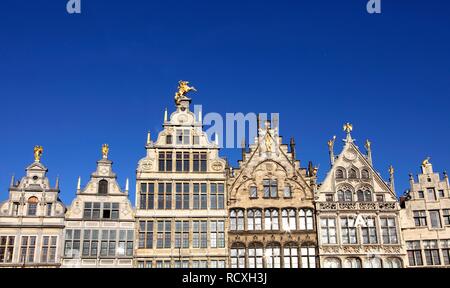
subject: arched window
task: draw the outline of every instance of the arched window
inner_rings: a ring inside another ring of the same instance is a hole
[[[350,258],[346,258],[344,262],[344,268],[362,268],[361,260],[357,257],[348,257]]]
[[[282,226],[284,231],[290,231],[297,230],[296,223],[296,213],[295,209],[283,209],[282,212]]]
[[[284,246],[283,251],[283,262],[284,268],[299,268],[298,263],[298,246],[292,243]]]
[[[356,179],[357,177],[357,173],[356,169],[352,168],[349,170],[349,174],[348,174],[350,179]]]
[[[326,258],[324,261],[323,269],[324,268],[341,268],[341,262],[339,258]]]
[[[376,257],[372,257],[367,259],[364,261],[364,268],[382,268],[382,263],[380,258]]]
[[[363,190],[361,190],[361,189],[357,191],[357,196],[358,202],[368,202],[372,201],[372,195],[371,191],[367,189]]]
[[[316,268],[316,250],[314,246],[302,246],[301,249],[302,264],[302,268]]]
[[[278,210],[274,209],[266,209],[265,212],[265,225],[264,229],[267,230],[279,230],[279,221],[278,217],[279,215]]]
[[[339,190],[338,193],[338,201],[341,202],[352,202],[352,191],[348,190]]]
[[[260,209],[249,209],[247,212],[247,230],[251,231],[255,230],[258,231],[262,230],[262,213]]]
[[[264,268],[263,265],[263,245],[259,243],[251,243],[248,248],[248,267],[246,268]]]
[[[240,231],[244,230],[244,211],[241,209],[234,209],[230,211],[230,230],[235,231]]]
[[[281,268],[281,251],[280,244],[278,243],[271,243],[267,245],[265,253],[266,263],[266,268]]]
[[[345,174],[343,169],[337,169],[335,173],[335,178],[338,179],[343,179],[345,178]]]
[[[300,209],[299,213],[300,229],[301,230],[313,230],[313,213],[311,209]]]
[[[385,264],[384,267],[387,268],[402,268],[402,261],[398,258],[392,257],[394,258],[389,258],[385,260]]]
[[[37,197],[36,197],[33,196],[29,198],[27,202],[28,206],[27,216],[36,216],[37,212],[37,206],[38,202],[39,202]]]
[[[364,179],[369,179],[369,173],[367,169],[363,169],[361,172],[361,178]]]
[[[245,268],[245,246],[241,243],[233,243],[231,247],[230,252],[231,268]]]
[[[101,195],[107,195],[108,193],[108,181],[104,180],[100,180],[99,183],[98,190],[98,194]]]

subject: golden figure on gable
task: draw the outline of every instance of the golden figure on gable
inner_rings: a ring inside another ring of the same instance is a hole
[[[197,92],[196,91],[195,87],[194,87],[187,85],[190,83],[187,81],[180,80],[179,83],[178,88],[178,92],[176,92],[175,97],[175,101],[176,105],[178,105],[180,104],[180,100],[187,99],[188,99],[187,94],[188,93],[191,91]]]

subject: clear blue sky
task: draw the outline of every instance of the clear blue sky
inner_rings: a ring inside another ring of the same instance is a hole
[[[372,140],[374,164],[386,180],[389,163],[396,167],[396,186],[399,193],[408,188],[408,172],[418,173],[421,160],[430,155],[436,171],[450,169],[449,137],[450,123],[450,0],[382,0],[382,15],[370,15],[365,11],[366,0],[253,1],[243,0],[140,1],[82,0],[82,15],[68,15],[65,10],[66,0],[46,0],[30,1],[2,0],[0,7],[0,174],[1,200],[6,199],[9,180],[13,173],[21,177],[26,166],[33,161],[32,149],[37,143],[45,147],[43,162],[50,170],[49,175],[53,183],[58,174],[61,178],[61,198],[68,205],[75,195],[77,176],[81,176],[85,185],[100,156],[101,143],[109,143],[120,183],[125,186],[125,177],[134,178],[137,161],[145,155],[146,130],[151,130],[153,137],[160,131],[165,107],[173,110],[173,96],[179,79],[189,80],[200,91],[192,97],[196,104],[203,104],[204,112],[280,112],[281,133],[287,143],[291,136],[296,137],[298,154],[304,166],[310,159],[320,166],[320,178],[324,177],[329,165],[326,141],[334,135],[343,140],[342,124],[347,121],[354,124],[353,136],[361,148],[366,137]],[[235,166],[240,154],[239,148],[221,151]]]

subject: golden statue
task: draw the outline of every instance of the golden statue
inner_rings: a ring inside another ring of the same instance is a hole
[[[327,143],[330,150],[332,150],[336,139],[336,136],[332,136],[334,137],[327,142]]]
[[[34,157],[36,162],[40,162],[41,157],[43,153],[43,147],[41,146],[35,146],[34,149]]]
[[[365,146],[366,150],[370,150],[371,146],[371,142],[367,139],[365,143]]]
[[[425,167],[430,164],[429,160],[432,158],[428,157],[424,160],[423,159],[422,166]]]
[[[265,137],[265,141],[266,151],[268,152],[272,152],[272,141],[271,137],[272,138],[269,132],[270,131],[267,131]]]
[[[179,83],[178,88],[178,92],[176,92],[175,99],[176,105],[178,105],[180,104],[180,100],[185,99],[187,99],[187,93],[191,92],[189,91],[196,91],[194,92],[198,91],[193,87],[188,86],[189,82],[187,81],[180,80]]]
[[[108,158],[109,150],[109,145],[107,144],[103,144],[102,149],[103,158],[106,159]]]
[[[352,132],[353,128],[352,124],[351,124],[347,122],[343,127],[343,130],[347,133],[348,133]]]

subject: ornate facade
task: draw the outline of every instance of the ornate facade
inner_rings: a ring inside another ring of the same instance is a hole
[[[64,220],[65,207],[59,198],[58,179],[54,187],[51,187],[49,180],[46,175],[48,170],[40,161],[43,148],[36,146],[35,151],[35,162],[26,168],[26,175],[17,183],[13,176],[9,189],[9,198],[0,204],[0,267],[60,267],[60,250]]]
[[[228,184],[229,203],[228,207],[229,231],[229,264],[231,268],[312,268],[318,266],[316,259],[317,247],[313,200],[316,177],[316,171],[310,167],[309,171],[300,167],[300,163],[295,157],[295,143],[291,140],[291,152],[288,151],[288,146],[282,143],[282,139],[278,134],[278,129],[270,127],[268,120],[263,128],[258,127],[258,135],[248,151],[243,144],[242,159],[239,163],[239,168],[235,170],[230,170]]]
[[[180,82],[179,91],[175,97],[176,109],[170,116],[165,112],[163,128],[155,142],[152,141],[149,132],[146,148],[146,157],[139,161],[137,170],[136,205],[136,213],[138,240],[135,261],[136,267],[177,268],[222,268],[226,266],[227,255],[226,220],[227,216],[225,187],[226,175],[226,161],[220,158],[218,144],[210,142],[202,127],[201,115],[195,115],[190,110],[191,99],[186,97],[186,93],[194,89],[187,86],[187,82]]]
[[[119,186],[116,175],[112,169],[113,162],[108,159],[109,146],[103,145],[103,158],[97,162],[97,168],[87,185],[83,189],[79,178],[76,196],[65,216],[65,225],[63,245],[62,267],[101,268],[115,267],[128,268],[133,267],[135,232],[134,210],[128,198],[128,179],[124,192]]]
[[[316,204],[319,245],[319,251],[321,266],[325,268],[335,268],[340,267],[357,268],[361,267],[368,268],[394,268],[404,267],[405,252],[402,241],[399,218],[399,212],[400,208],[394,190],[394,182],[393,167],[390,168],[391,178],[389,183],[385,182],[373,168],[370,142],[366,140],[367,155],[361,153],[350,133],[352,129],[351,124],[345,124],[344,129],[347,133],[342,152],[335,158],[334,153],[334,145],[335,137],[328,142],[331,162],[331,168],[316,194]]]
[[[450,267],[450,192],[448,175],[444,172],[441,180],[439,173],[434,173],[432,165],[427,159],[423,162],[421,167],[422,173],[418,175],[418,183],[410,174],[410,189],[405,196],[400,198],[402,207],[401,214],[401,225],[408,256],[407,266],[412,267]]]

